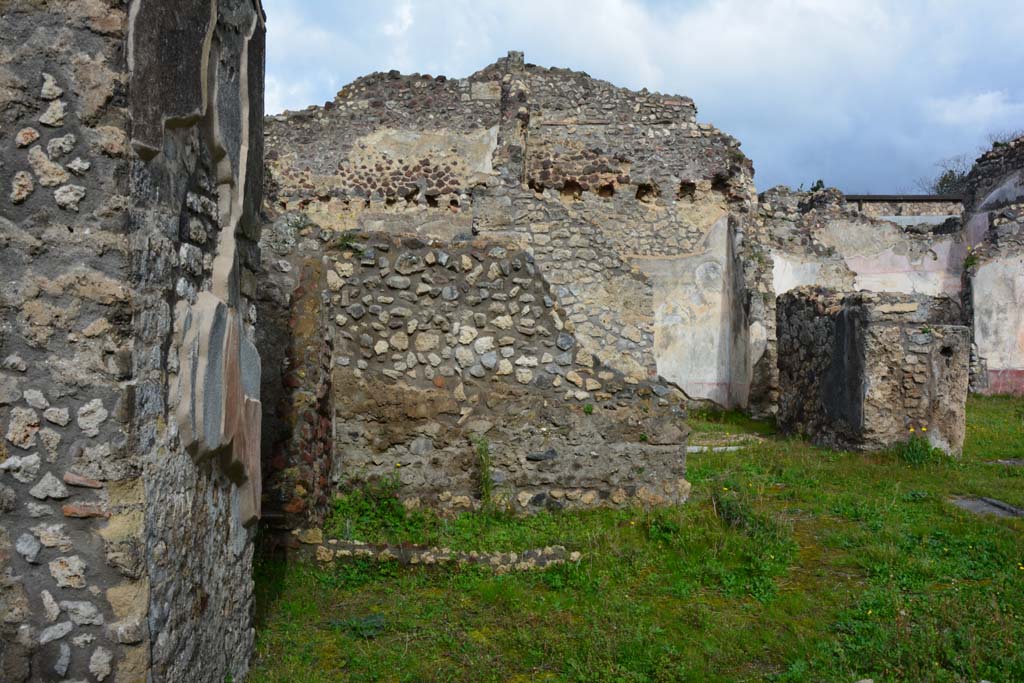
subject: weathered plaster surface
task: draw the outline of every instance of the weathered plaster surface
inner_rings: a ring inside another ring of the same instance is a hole
[[[1005,144],[998,144],[979,159],[968,178],[968,197],[966,203],[968,230],[973,248],[969,260],[972,264],[964,280],[969,284],[964,296],[965,306],[973,323],[975,355],[972,371],[972,389],[986,393],[1005,393],[1024,395],[1024,246],[1024,137]]]
[[[1002,256],[989,261],[976,268],[973,278],[974,337],[978,354],[986,360],[988,374],[988,391],[992,393],[1020,393],[1024,388],[1024,254]]]
[[[658,373],[681,388],[688,396],[710,400],[721,405],[744,405],[742,373],[735,372],[732,339],[741,332],[735,329],[731,313],[738,304],[733,294],[728,216],[722,216],[711,228],[700,255],[665,259],[655,258],[641,262],[640,266],[652,282],[655,312],[654,321],[654,344]]]
[[[133,146],[140,154],[133,162],[131,193],[132,226],[144,257],[138,260],[140,313],[135,350],[141,382],[137,412],[144,420],[145,440],[139,444],[145,457],[147,570],[150,592],[147,623],[150,635],[148,674],[154,680],[222,681],[226,675],[240,680],[246,674],[252,646],[252,525],[260,511],[260,361],[254,345],[254,315],[249,302],[255,296],[259,198],[245,196],[262,185],[246,176],[261,169],[249,159],[250,149],[259,153],[262,135],[262,9],[248,0],[217,0],[203,6],[210,22],[181,23],[200,10],[183,2],[148,9],[145,1],[134,15],[131,44],[134,82],[152,73],[160,76],[131,92],[132,112],[144,124],[133,129]],[[165,62],[176,64],[183,72],[170,76],[186,80],[156,94],[149,87],[161,87]],[[176,41],[159,40],[157,49],[148,48],[151,37],[174,33]]]

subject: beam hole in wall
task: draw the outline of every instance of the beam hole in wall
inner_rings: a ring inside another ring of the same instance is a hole
[[[723,194],[730,194],[729,179],[727,175],[723,173],[717,173],[713,176],[711,190]]]
[[[613,183],[608,183],[598,187],[597,193],[599,197],[606,198],[610,198],[614,196],[615,192],[615,188]]]
[[[582,186],[578,182],[571,180],[566,180],[559,191],[563,200],[577,201],[581,199],[583,190]]]
[[[437,208],[439,205],[437,195],[432,195],[428,194],[426,197],[426,201],[429,207],[433,208]]]
[[[687,180],[683,180],[680,184],[677,199],[688,201],[694,201],[696,194],[697,186],[695,182]]]
[[[530,179],[528,182],[528,187],[533,191],[538,194],[543,194],[545,188],[543,184],[539,183],[534,179]]]
[[[660,191],[657,185],[652,183],[637,183],[636,200],[644,202],[652,202],[660,195]]]

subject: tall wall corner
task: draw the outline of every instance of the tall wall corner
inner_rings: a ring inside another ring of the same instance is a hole
[[[0,17],[3,88],[0,92],[0,163],[6,188],[0,200],[0,272],[13,284],[0,299],[0,678],[5,680],[221,681],[245,676],[252,647],[252,524],[259,510],[260,365],[253,341],[254,318],[249,303],[255,293],[262,157],[263,13],[251,0],[42,3],[11,0]]]

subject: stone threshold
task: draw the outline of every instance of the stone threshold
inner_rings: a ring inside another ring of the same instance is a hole
[[[383,562],[395,562],[407,566],[431,566],[451,564],[462,566],[472,565],[489,569],[498,574],[519,571],[541,570],[570,562],[579,562],[583,557],[582,553],[568,550],[562,545],[549,546],[516,552],[456,551],[449,548],[406,544],[376,544],[352,540],[332,539],[324,540],[321,530],[311,529],[292,532],[303,546],[303,550],[315,557],[316,561],[325,564],[352,559],[367,559]]]

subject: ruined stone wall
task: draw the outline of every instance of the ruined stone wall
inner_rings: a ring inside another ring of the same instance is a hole
[[[959,292],[964,260],[972,243],[962,232],[957,214],[887,214],[864,213],[856,207],[865,203],[848,203],[841,193],[833,189],[812,193],[791,192],[785,188],[776,188],[761,194],[759,209],[763,242],[768,246],[773,263],[773,282],[777,296],[798,286],[814,284],[830,288],[956,296]],[[941,206],[943,212],[953,207]]]
[[[124,680],[146,663],[145,633],[146,595],[142,523],[142,461],[131,448],[132,300],[129,279],[130,240],[127,231],[126,86],[123,7],[106,4],[7,2],[0,16],[0,169],[4,189],[0,214],[0,433],[4,440],[0,448],[0,671],[4,681],[55,680],[109,675],[114,668]]]
[[[356,81],[323,107],[267,119],[269,203],[276,210],[303,210],[327,229],[418,233],[426,238],[446,240],[476,234],[513,239],[532,254],[583,347],[634,380],[662,377],[693,397],[728,405],[746,405],[753,362],[748,351],[749,329],[765,311],[752,309],[745,282],[750,251],[745,239],[753,199],[752,168],[732,138],[697,120],[690,99],[621,89],[578,72],[525,65],[519,52],[463,80],[379,73]]]
[[[976,355],[972,376],[972,388],[983,393],[1008,393],[1024,395],[1024,138],[998,145],[979,159],[968,178],[969,193],[966,201],[967,231],[976,246],[969,257],[964,300],[972,325]]]
[[[839,291],[872,291],[959,297],[964,263],[972,243],[962,228],[959,205],[949,202],[877,202],[860,199],[850,201],[834,188],[816,192],[795,192],[779,186],[761,194],[753,241],[761,251],[758,262],[770,269],[771,294],[765,297],[769,323],[765,356],[775,359],[775,298],[801,286],[814,285]],[[770,403],[775,403],[777,380],[776,363],[772,360],[767,365]]]
[[[0,217],[2,296],[0,300],[0,423],[5,442],[0,448],[0,677],[5,680],[221,681],[245,676],[251,647],[251,522],[258,511],[259,473],[248,466],[260,423],[236,408],[259,396],[248,376],[259,360],[243,355],[252,320],[242,323],[255,262],[262,112],[262,12],[249,1],[138,3],[129,15],[125,2],[6,2],[0,21],[0,174],[7,189]],[[189,338],[204,291],[220,301],[220,325]],[[206,444],[193,440],[196,413],[205,413]],[[191,371],[189,392],[180,380],[183,365]]]
[[[547,508],[680,502],[686,499],[684,396],[670,387],[625,377],[589,353],[569,330],[566,315],[530,254],[513,241],[490,238],[445,242],[392,233],[364,233],[346,240],[298,215],[286,215],[263,231],[270,292],[293,292],[288,333],[316,357],[315,366],[281,359],[296,387],[281,411],[303,435],[280,446],[269,465],[268,499],[283,507],[285,527],[319,525],[329,496],[355,482],[397,478],[405,504],[453,510],[480,507],[485,475],[494,485],[493,503],[521,512]],[[323,423],[333,428],[331,453],[308,448]],[[306,298],[309,279],[292,264],[320,271],[315,303]],[[480,439],[486,440],[488,464],[480,459]],[[326,354],[330,374],[325,387],[322,360]],[[329,416],[322,410],[324,396],[329,400]]]
[[[303,214],[285,214],[263,229],[261,240],[262,269],[258,291],[258,317],[260,321],[257,342],[263,364],[263,426],[264,518],[270,525],[297,528],[323,518],[335,489],[330,479],[334,466],[334,431],[330,387],[333,328],[325,300],[328,292],[323,239],[328,235]]]
[[[951,453],[960,453],[964,439],[970,341],[968,328],[958,324],[961,315],[956,300],[913,295],[867,293],[843,293],[802,286],[779,297],[777,311],[780,394],[778,420],[782,429],[807,434],[816,444],[845,449],[881,449],[906,440],[913,432],[927,438],[933,445]]]

